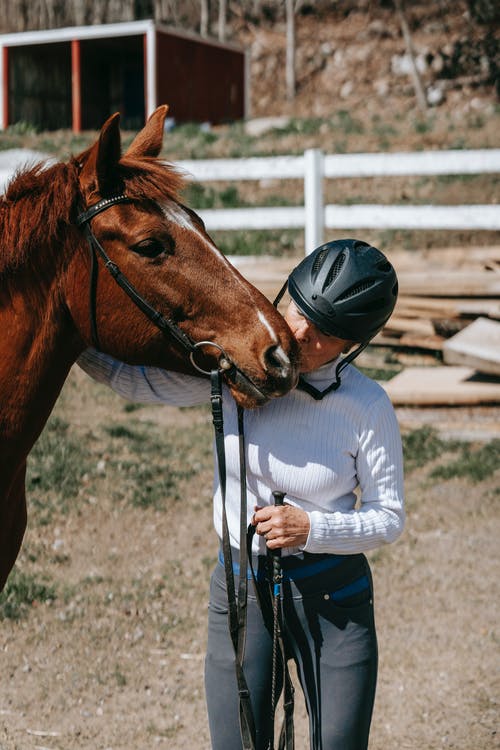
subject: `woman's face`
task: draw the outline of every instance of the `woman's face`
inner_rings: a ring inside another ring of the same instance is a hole
[[[343,352],[351,348],[354,343],[321,333],[320,329],[300,312],[292,300],[285,311],[285,319],[299,345],[301,353],[301,363],[300,368],[301,372],[309,372],[334,359]]]

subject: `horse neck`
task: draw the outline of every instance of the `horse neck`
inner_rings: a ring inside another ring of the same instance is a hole
[[[10,287],[8,300],[0,298],[0,329],[3,333],[0,342],[0,435],[2,460],[7,461],[20,454],[27,454],[42,430],[59,394],[71,366],[83,348],[83,344],[72,327],[71,322],[55,299],[57,293],[55,282],[36,303],[32,294],[27,296],[22,289],[16,290]]]

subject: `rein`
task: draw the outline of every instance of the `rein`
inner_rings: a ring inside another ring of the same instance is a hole
[[[246,567],[248,559],[257,598],[264,618],[266,611],[266,604],[260,595],[252,562],[252,542],[256,527],[247,524],[246,466],[244,432],[244,410],[237,406],[240,477],[240,563],[238,591],[236,596],[231,547],[226,507],[226,461],[224,435],[221,370],[213,369],[211,373],[211,402],[217,460],[222,502],[222,547],[227,593],[229,630],[234,652],[238,695],[240,731],[243,750],[256,750],[256,732],[250,693],[243,670],[246,630],[248,585]],[[294,728],[293,723],[294,689],[288,668],[283,637],[283,615],[280,595],[282,576],[280,561],[280,550],[268,555],[272,560],[272,585],[271,589],[273,654],[272,660],[271,713],[272,735],[266,750],[274,750],[274,726],[277,701],[277,674],[279,661],[282,665],[284,693],[284,718],[280,733],[279,750],[294,750]],[[276,506],[283,503],[284,493],[273,492]]]
[[[221,370],[214,369],[211,373],[211,403],[222,504],[222,546],[227,592],[229,629],[235,655],[235,665],[238,693],[240,730],[243,750],[255,750],[255,725],[249,690],[243,669],[246,629],[246,614],[248,587],[246,572],[242,575],[241,560],[245,565],[248,551],[246,522],[247,514],[246,479],[246,467],[244,438],[243,409],[238,406],[238,429],[240,472],[240,572],[237,598],[234,577],[231,548],[226,507],[226,467],[224,437]]]

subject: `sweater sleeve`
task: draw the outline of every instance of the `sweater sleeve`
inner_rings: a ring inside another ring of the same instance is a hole
[[[129,365],[116,360],[104,353],[92,349],[88,349],[78,357],[77,363],[90,377],[99,382],[109,386],[117,393],[128,400],[143,403],[163,403],[176,406],[192,406],[207,402],[210,396],[210,384],[208,380],[187,375],[166,371],[161,368]]]
[[[371,550],[396,540],[402,532],[405,519],[404,506],[402,445],[399,428],[392,404],[384,392],[371,407],[368,414],[367,423],[361,430],[359,438],[359,447],[356,459],[356,468],[361,496],[357,506],[351,510],[340,510],[329,513],[314,511],[309,512],[311,525],[309,535],[303,550],[314,553],[354,554]]]

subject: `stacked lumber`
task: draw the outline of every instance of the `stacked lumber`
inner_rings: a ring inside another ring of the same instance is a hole
[[[500,248],[473,248],[468,251],[435,251],[432,258],[420,255],[418,259],[419,270],[409,270],[406,261],[400,274],[400,294],[394,316],[373,343],[400,349],[416,349],[439,353],[446,365],[423,368],[408,366],[399,374],[383,384],[394,404],[419,406],[500,404]]]
[[[443,358],[445,363],[452,365],[459,364],[475,367],[480,372],[500,377],[500,322],[478,317],[476,320],[457,334],[445,342],[443,349]]]
[[[475,369],[470,367],[411,367],[405,369],[389,381],[385,381],[381,383],[394,405],[431,406],[443,405],[452,406],[465,406],[500,403],[500,380],[493,381],[489,378],[482,378]]]
[[[500,247],[449,248],[387,253],[397,271],[400,291],[395,311],[386,327],[372,342],[375,350],[390,348],[392,363],[397,362],[404,370],[390,380],[381,382],[395,405],[426,406],[500,404]],[[300,258],[233,258],[241,273],[273,301],[283,283]],[[280,311],[285,312],[286,297],[280,305]],[[436,366],[439,359],[444,361],[444,366]],[[479,319],[480,327],[471,327]]]
[[[391,259],[398,270],[400,292],[396,309],[389,323],[375,340],[375,344],[398,347],[418,348],[441,352],[446,340],[467,326],[478,316],[500,321],[500,247],[471,248],[467,251],[461,248],[426,251],[418,253],[395,254]]]

